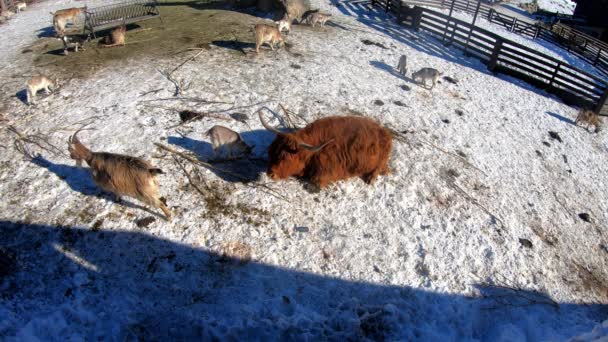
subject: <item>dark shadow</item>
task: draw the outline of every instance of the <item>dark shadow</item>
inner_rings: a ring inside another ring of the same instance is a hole
[[[245,183],[255,181],[259,179],[260,174],[266,171],[267,167],[266,153],[267,147],[274,138],[273,134],[265,130],[257,130],[239,133],[246,143],[253,148],[253,152],[249,156],[228,160],[223,156],[216,156],[210,143],[193,139],[186,137],[178,137],[172,136],[168,137],[167,142],[193,152],[199,159],[212,165],[211,171],[223,180],[229,182],[241,182]]]
[[[248,53],[244,50],[246,49],[251,49],[255,50],[255,43],[247,42],[241,42],[237,40],[215,40],[217,41],[212,41],[212,44],[216,46],[241,52],[242,53],[244,54]]]
[[[49,26],[38,30],[37,33],[36,32],[38,38],[56,38],[57,36],[53,26]]]
[[[375,67],[379,69],[387,72],[393,76],[406,81],[414,84],[419,85],[419,84],[412,79],[407,76],[401,75],[393,66],[389,65],[384,62],[380,61],[371,61],[370,64]]]
[[[282,19],[284,12],[284,8],[281,6],[280,1],[276,0],[273,3],[272,10],[269,12],[265,12],[257,10],[255,1],[247,0],[221,1],[198,1],[163,1],[158,3],[159,8],[170,6],[186,6],[198,10],[227,10],[247,14],[258,17],[271,19],[276,21]]]
[[[14,255],[16,260],[3,258],[3,269],[9,274],[0,278],[4,323],[2,336],[22,336],[26,332],[30,339],[49,340],[65,340],[71,333],[103,339],[154,341],[192,340],[201,341],[257,340],[262,341],[382,341],[424,341],[469,340],[486,341],[522,339],[548,340],[590,332],[608,314],[608,304],[590,304],[556,303],[544,293],[477,284],[478,293],[471,295],[436,292],[407,285],[388,285],[349,280],[321,274],[265,264],[218,254],[219,246],[209,249],[163,239],[122,226],[105,231],[103,221],[95,228],[18,222],[2,220],[0,224],[0,246]],[[369,273],[381,271],[369,262]],[[57,323],[64,327],[69,321],[69,328],[57,329]],[[357,278],[368,278],[363,274]]]
[[[27,90],[25,89],[21,89],[23,90],[19,90],[15,95],[16,98],[20,100],[23,104],[28,105],[27,100]],[[37,96],[37,100],[38,99],[41,97]]]
[[[62,48],[60,49],[58,49],[47,51],[46,54],[60,56],[65,56],[64,49]]]
[[[575,121],[569,118],[565,117],[553,112],[547,111],[546,114],[557,119],[561,121],[569,124],[576,125]]]
[[[34,164],[40,167],[44,168],[53,173],[67,184],[73,190],[87,196],[95,196],[133,209],[137,209],[145,211],[160,218],[165,218],[161,214],[151,210],[148,208],[126,200],[122,197],[119,202],[114,195],[103,191],[94,183],[91,177],[90,170],[86,167],[81,167],[54,163],[39,155],[30,160]]]

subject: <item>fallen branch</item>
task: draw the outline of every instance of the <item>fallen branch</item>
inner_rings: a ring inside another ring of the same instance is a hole
[[[471,196],[460,187],[452,181],[447,181],[448,185],[449,186],[459,194],[472,203],[480,208],[487,214],[496,219],[501,225],[504,229],[506,226],[503,220],[499,217],[495,215],[491,212],[476,199]],[[499,233],[500,235],[500,231],[498,231]]]
[[[466,165],[472,168],[477,170],[483,174],[487,176],[487,174],[482,170],[472,164],[463,157],[457,154],[444,150],[441,148],[426,140],[419,137],[417,137],[418,140],[424,144],[425,144],[436,149],[445,154],[450,155],[456,158],[462,162]]]
[[[140,97],[150,94],[154,94],[158,93],[158,92],[163,90],[163,88],[159,88],[154,90],[153,90],[142,93],[139,95]]]
[[[188,83],[183,79],[176,80],[176,79],[172,77],[172,74],[165,71],[158,70],[161,74],[175,86],[175,89],[174,96],[178,96],[182,94],[182,92],[188,90],[190,87],[192,82],[188,82]]]
[[[213,101],[198,98],[194,98],[190,97],[191,98],[181,97],[172,97],[174,98],[169,98],[153,99],[140,101],[140,103],[144,102],[165,101],[177,101],[175,100],[190,102],[194,102],[212,104],[234,104],[233,102]]]
[[[8,126],[7,130],[17,136],[14,142],[14,145],[17,151],[29,158],[32,159],[34,156],[28,148],[28,144],[34,145],[43,150],[55,155],[68,156],[65,152],[49,142],[47,137],[36,134],[31,135],[27,135],[20,132],[13,126]]]
[[[157,147],[163,150],[178,156],[194,164],[200,165],[212,170],[214,170],[236,178],[243,182],[245,184],[254,187],[259,188],[263,191],[275,197],[283,200],[288,201],[288,199],[283,196],[275,190],[264,184],[252,184],[247,178],[233,172],[224,169],[218,168],[208,163],[201,161],[194,157],[185,153],[183,153],[164,145],[159,143],[154,143]]]

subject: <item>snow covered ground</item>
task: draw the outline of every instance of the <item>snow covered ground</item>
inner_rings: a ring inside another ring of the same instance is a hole
[[[595,340],[606,338],[608,311],[608,195],[607,131],[594,134],[572,124],[578,110],[516,79],[492,76],[481,63],[443,45],[428,35],[405,30],[386,21],[379,30],[382,13],[356,11],[349,5],[315,4],[332,15],[333,24],[321,29],[295,25],[287,37],[288,49],[253,54],[251,26],[262,18],[187,2],[163,5],[164,29],[153,19],[128,33],[126,48],[95,49],[65,57],[51,53],[61,45],[48,36],[49,11],[83,4],[66,0],[38,2],[0,28],[0,195],[0,246],[17,255],[13,273],[0,280],[0,334],[3,340],[185,339],[252,340],[530,341]],[[309,122],[331,114],[367,115],[402,133],[392,150],[391,173],[370,186],[358,179],[339,182],[317,193],[298,180],[271,182],[263,172],[266,149],[274,137],[260,125],[254,113],[264,104],[279,113],[279,102]],[[168,223],[132,199],[117,204],[99,192],[85,168],[78,168],[68,156],[29,146],[41,156],[29,161],[12,146],[16,136],[5,128],[12,126],[24,134],[43,136],[64,152],[68,136],[87,121],[93,129],[80,132],[80,140],[94,150],[141,155],[166,172],[158,178],[175,218]],[[233,128],[255,147],[252,160],[216,165],[259,180],[247,183],[190,163],[155,148],[154,142],[209,160],[213,156],[204,132],[217,123]],[[430,92],[399,76],[394,69],[401,54],[407,54],[410,72],[433,66],[459,82],[455,84],[443,80]],[[28,108],[23,102],[23,83],[37,72],[60,78],[60,89]],[[184,48],[203,47],[201,54],[178,69],[173,76],[191,83],[180,100],[173,97],[174,87],[158,70],[171,70],[199,51]],[[177,111],[185,109],[210,112],[228,119],[209,118],[181,126]],[[229,117],[236,113],[248,116],[244,124]],[[181,164],[204,195],[189,183]],[[106,2],[87,1],[89,7]]]
[[[573,14],[576,7],[576,2],[569,0],[538,0],[538,8],[545,11],[555,13],[571,15]],[[508,3],[518,4],[531,3],[534,1],[524,0],[509,0]]]

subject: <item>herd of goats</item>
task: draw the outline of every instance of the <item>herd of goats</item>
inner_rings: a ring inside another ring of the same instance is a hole
[[[380,175],[389,174],[389,159],[392,148],[392,132],[372,119],[358,116],[332,116],[319,119],[298,130],[284,133],[269,125],[262,116],[263,108],[257,111],[261,124],[277,136],[268,148],[268,160],[267,175],[274,180],[296,177],[304,178],[321,189],[332,182],[358,176],[370,185]],[[77,135],[79,130],[68,138],[68,149],[70,156],[80,167],[83,160],[88,164],[94,181],[102,190],[114,194],[118,199],[122,196],[132,197],[163,211],[167,220],[171,219],[171,212],[164,198],[160,196],[156,176],[163,171],[142,158],[104,152],[94,152],[81,143]],[[276,44],[284,45],[282,30],[291,30],[291,23],[295,20],[323,26],[330,16],[316,11],[304,12],[302,8],[291,8],[287,6],[285,18],[274,23],[278,26],[255,24],[256,54],[262,44],[268,43],[273,51]],[[228,150],[230,158],[235,153],[242,156],[250,153],[251,149],[237,132],[222,126],[215,126],[207,132],[215,152]],[[53,25],[66,50],[73,41],[63,33],[67,23],[83,12],[82,7],[56,11],[53,16]],[[48,94],[56,83],[44,76],[36,76],[27,81],[27,104],[34,104],[36,93],[42,89]],[[427,79],[432,81],[432,88],[442,73],[433,68],[424,68],[411,74],[416,83],[419,79],[426,87]],[[100,43],[105,46],[123,46],[126,31],[124,25],[115,29]],[[592,111],[582,110],[575,123],[585,122],[599,128],[599,118]],[[398,61],[397,71],[404,77],[407,71],[407,59],[404,54]]]

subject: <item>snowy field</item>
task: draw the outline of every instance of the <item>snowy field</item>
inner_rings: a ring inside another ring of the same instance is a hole
[[[162,8],[164,27],[154,18],[127,32],[127,47],[103,50],[90,45],[85,52],[63,56],[53,52],[62,45],[49,35],[50,11],[84,4],[67,0],[38,2],[0,27],[0,247],[16,256],[10,274],[0,279],[0,338],[7,341],[128,340],[235,340],[542,341],[594,341],[608,338],[608,138],[605,130],[595,134],[573,124],[578,110],[523,82],[490,74],[480,62],[447,48],[429,35],[406,30],[389,22],[376,29],[385,18],[381,12],[361,12],[348,5],[314,4],[334,16],[324,29],[295,25],[287,38],[287,49],[254,53],[252,25],[266,19],[188,1],[166,3]],[[356,178],[339,182],[317,193],[298,179],[273,183],[265,174],[266,149],[275,136],[264,130],[254,113],[264,105],[279,113],[279,103],[297,114],[299,124],[330,115],[366,115],[401,133],[394,142],[390,173],[371,186]],[[160,176],[161,190],[174,214],[172,222],[163,221],[159,211],[131,199],[116,204],[93,184],[87,168],[78,168],[67,154],[67,137],[86,122],[91,124],[78,137],[93,150],[142,156],[166,172]],[[156,142],[204,161],[214,158],[205,132],[216,123],[236,129],[255,150],[252,159],[213,165],[247,177],[250,183],[189,162],[155,147]],[[40,95],[36,106],[25,106],[23,87],[29,76],[41,73],[59,79],[60,88],[48,96]],[[41,137],[61,150],[57,153],[28,144],[37,157],[31,161],[13,146],[17,136],[7,129],[9,125],[29,137]],[[437,68],[458,83],[441,80],[431,92],[411,82],[409,75],[423,66]],[[174,87],[159,71],[171,71],[196,54],[172,75],[190,86],[181,97],[173,97]],[[212,113],[213,117],[182,125],[178,113],[181,109]],[[407,54],[409,71],[404,79],[394,69],[401,54]],[[107,2],[87,1],[89,8]]]
[[[572,15],[576,7],[576,2],[569,0],[537,0],[538,8],[547,12],[563,14]],[[504,3],[518,4],[531,3],[534,1],[524,0],[509,0]]]

